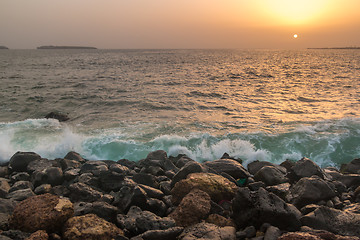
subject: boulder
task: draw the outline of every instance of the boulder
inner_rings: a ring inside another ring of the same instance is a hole
[[[233,220],[229,218],[225,218],[224,216],[217,214],[210,214],[205,221],[208,223],[211,223],[216,225],[220,227],[231,226],[236,227],[236,226]]]
[[[151,160],[163,160],[167,159],[167,153],[165,151],[161,150],[157,150],[157,151],[150,152],[147,156],[146,159]]]
[[[8,193],[10,189],[10,186],[8,180],[4,178],[0,178],[0,198],[5,198],[5,197]]]
[[[180,240],[195,240],[199,239],[208,240],[235,240],[236,238],[236,229],[233,227],[228,226],[224,227],[220,227],[213,224],[209,223],[202,222],[202,223],[197,224],[185,229],[182,233],[178,238]]]
[[[8,199],[0,198],[0,213],[5,213],[11,215],[13,212],[17,202],[11,199]]]
[[[344,167],[343,172],[347,173],[360,174],[360,158],[358,158],[353,160]]]
[[[146,173],[137,173],[133,175],[133,181],[139,184],[141,184],[149,186],[155,188],[159,188],[159,184],[157,180],[153,175]]]
[[[200,222],[200,220],[205,219],[209,213],[211,208],[211,199],[209,195],[205,192],[198,189],[193,189],[183,198],[179,205],[169,216],[174,219],[177,225],[182,227],[186,227]]]
[[[247,166],[247,168],[250,174],[254,175],[263,167],[268,166],[279,167],[281,166],[278,166],[272,163],[267,161],[262,161],[256,160],[252,162],[250,162]]]
[[[63,158],[65,159],[60,159],[58,160],[61,167],[63,171],[65,171],[71,169],[76,169],[81,167],[82,163],[82,161],[78,160],[74,160]]]
[[[312,234],[304,232],[289,232],[291,233],[286,233],[279,237],[278,240],[324,240],[324,239],[318,236],[316,236]]]
[[[126,229],[131,235],[137,235],[145,232],[151,230],[164,230],[175,227],[175,222],[173,218],[167,217],[162,218],[151,212],[147,211],[142,211],[138,206],[132,206],[126,215],[122,214],[117,214],[117,223],[122,229]]]
[[[30,197],[35,195],[35,194],[32,190],[28,188],[29,189],[20,189],[7,194],[6,198],[11,199],[17,201],[21,201],[26,199]]]
[[[110,203],[96,201],[96,202],[89,203],[85,202],[77,202],[74,206],[74,215],[77,216],[83,215],[91,213],[96,214],[97,216],[102,218],[110,222],[115,222],[117,213],[117,209],[115,206],[108,204]]]
[[[189,174],[191,173],[195,173],[208,172],[206,167],[199,163],[194,161],[188,161],[173,177],[171,183],[171,188],[173,188],[177,182],[178,182],[181,180],[186,179]]]
[[[18,190],[25,189],[29,189],[33,190],[34,188],[31,182],[29,181],[17,181],[19,182],[15,182],[11,187],[8,192],[10,193]]]
[[[49,238],[49,236],[45,230],[39,230],[33,233],[27,238],[24,240],[48,240]]]
[[[16,152],[10,159],[9,164],[8,166],[12,173],[13,172],[23,172],[27,170],[27,167],[30,162],[41,159],[41,156],[33,152]]]
[[[315,163],[311,160],[307,158],[302,158],[301,160],[297,161],[291,169],[290,173],[289,175],[292,181],[297,181],[302,178],[307,177],[317,176],[323,179],[324,179],[324,173],[320,167]]]
[[[325,206],[321,206],[314,211],[302,217],[301,220],[302,224],[310,227],[316,229],[324,230],[329,231],[336,234],[348,236],[360,236],[360,214],[352,213],[348,211],[343,211],[331,208]]]
[[[32,173],[36,171],[41,171],[45,170],[45,169],[53,166],[52,163],[52,162],[47,159],[39,159],[34,161],[33,161],[28,164],[27,167],[27,172],[31,174]]]
[[[14,240],[23,240],[29,237],[32,234],[18,230],[13,230],[11,229],[6,231],[1,232],[0,239],[3,240],[13,239]]]
[[[266,230],[264,237],[264,240],[277,240],[281,235],[281,230],[278,228],[273,226],[269,226]]]
[[[80,172],[83,173],[91,173],[95,176],[99,176],[101,172],[102,173],[108,171],[108,167],[106,163],[103,161],[88,161],[82,165],[80,169],[81,169]]]
[[[296,207],[300,208],[308,204],[316,203],[322,200],[326,200],[330,199],[336,195],[334,191],[327,182],[322,179],[318,177],[305,177],[301,179],[295,184],[291,187],[291,191],[293,198],[292,202]]]
[[[40,171],[35,171],[32,173],[31,180],[34,186],[36,187],[43,184],[51,184],[52,186],[61,185],[64,180],[63,172],[61,168],[57,167],[49,167],[45,169]]]
[[[77,182],[79,183],[76,183],[69,185],[68,189],[70,190],[70,196],[69,196],[72,202],[84,201],[85,202],[94,202],[98,200],[102,197],[103,194],[102,193],[83,183]]]
[[[153,198],[162,199],[165,195],[161,190],[154,188],[151,187],[146,185],[140,184],[139,183],[139,187],[145,191],[148,197]]]
[[[272,186],[268,186],[267,185],[266,190],[273,193],[278,196],[286,202],[290,202],[290,201],[292,198],[290,191],[291,184],[289,183],[283,183],[281,184],[280,184]]]
[[[272,166],[265,166],[255,173],[254,178],[257,181],[261,181],[265,183],[266,185],[270,186],[279,184],[283,183],[288,182],[288,178],[286,176],[286,171],[285,173],[279,170],[279,169]]]
[[[63,158],[65,159],[79,161],[77,162],[83,163],[87,161],[83,158],[82,158],[80,154],[73,151],[71,151]]]
[[[66,222],[63,229],[63,238],[66,240],[81,240],[85,239],[90,240],[103,240],[114,239],[118,236],[124,236],[123,231],[117,227],[112,223],[108,222],[94,214],[87,214],[82,216],[76,216],[69,219]]]
[[[238,227],[241,228],[251,225],[253,225],[258,228],[264,223],[270,223],[274,226],[287,230],[297,230],[301,227],[300,219],[301,213],[291,204],[289,204],[274,194],[268,192],[263,188],[261,188],[257,191],[252,191],[245,187],[239,189],[235,197],[232,202],[233,210],[233,218]]]
[[[38,195],[47,193],[51,193],[50,192],[52,188],[50,184],[43,184],[35,188],[34,193]]]
[[[101,172],[99,175],[99,181],[101,189],[108,192],[113,191],[118,191],[122,186],[122,181],[124,180],[125,176],[124,174],[112,171],[104,171],[106,172]]]
[[[31,197],[21,202],[16,206],[12,215],[10,219],[10,226],[14,229],[18,229],[27,232],[34,232],[38,230],[45,230],[49,233],[59,231],[63,225],[65,221],[73,215],[73,205],[69,200],[57,197],[57,196],[49,194],[44,194]]]
[[[192,189],[197,188],[209,194],[209,195],[213,201],[218,202],[224,200],[231,200],[234,196],[237,190],[237,186],[232,182],[222,176],[210,173],[192,173],[185,179],[175,184],[174,188],[171,190],[172,200],[175,205],[179,204],[183,197],[191,191]]]
[[[182,233],[183,229],[182,227],[173,227],[163,230],[149,230],[137,236],[135,239],[152,240],[172,240],[177,239],[178,236]]]
[[[247,178],[250,176],[250,173],[238,162],[234,160],[230,159],[220,159],[218,160],[205,162],[204,165],[214,170],[219,173],[225,172],[226,173],[233,177],[234,179]]]

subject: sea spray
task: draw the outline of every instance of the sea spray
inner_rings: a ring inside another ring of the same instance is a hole
[[[31,151],[36,152],[45,158],[52,159],[65,156],[68,151],[77,151],[84,157],[90,160],[118,160],[124,158],[135,161],[145,158],[148,153],[155,150],[162,149],[172,156],[184,154],[200,162],[218,159],[226,152],[233,157],[242,159],[245,165],[250,162],[256,160],[270,161],[276,163],[280,163],[287,159],[296,161],[303,157],[308,157],[323,167],[328,166],[338,166],[360,156],[360,119],[356,118],[352,119],[348,118],[338,120],[309,123],[294,123],[292,128],[283,129],[273,133],[259,131],[255,132],[244,132],[221,134],[183,131],[173,135],[171,125],[167,127],[160,127],[161,131],[157,131],[157,127],[148,123],[142,124],[138,122],[138,129],[133,122],[129,127],[124,126],[115,128],[86,130],[66,123],[60,123],[56,120],[48,119],[31,119],[10,123],[0,123],[0,160],[5,163],[17,151]]]

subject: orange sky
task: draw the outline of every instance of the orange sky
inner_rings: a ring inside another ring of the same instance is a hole
[[[16,0],[0,0],[0,44],[13,48],[34,48],[41,45],[79,45],[94,46],[100,48],[284,48],[288,49],[314,47],[351,46],[360,46],[360,0],[183,0],[179,1],[165,0]],[[296,40],[292,37],[295,33],[299,36]]]

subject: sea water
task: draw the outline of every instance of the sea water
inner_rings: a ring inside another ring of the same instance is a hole
[[[234,157],[243,159],[245,165],[252,160],[263,160],[279,163],[287,159],[296,161],[306,156],[322,166],[338,166],[360,156],[360,50],[347,50],[82,50],[6,50],[0,52],[0,162],[7,162],[16,151],[33,151],[48,159],[63,157],[70,151],[76,151],[89,160],[116,160],[124,158],[137,161],[145,157],[151,150],[163,149],[170,155],[185,154],[200,162],[220,158],[225,152]],[[65,122],[43,118],[51,110],[69,114],[70,120]]]

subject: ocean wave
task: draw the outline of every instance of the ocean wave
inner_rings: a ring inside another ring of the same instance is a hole
[[[0,162],[7,162],[16,151],[33,151],[45,158],[53,159],[64,157],[68,151],[77,151],[84,157],[91,160],[118,160],[124,158],[135,161],[145,158],[148,153],[155,150],[162,149],[172,156],[184,154],[199,162],[218,159],[226,152],[233,157],[243,159],[245,167],[249,162],[256,160],[268,161],[279,163],[287,159],[296,161],[303,157],[307,157],[313,160],[323,167],[328,166],[338,166],[360,156],[360,119],[354,118],[294,125],[292,129],[285,130],[274,133],[260,131],[252,132],[230,133],[218,135],[199,131],[190,132],[186,131],[176,131],[170,126],[162,127],[151,124],[129,123],[115,128],[82,130],[53,119],[31,119],[10,123],[0,123]]]

